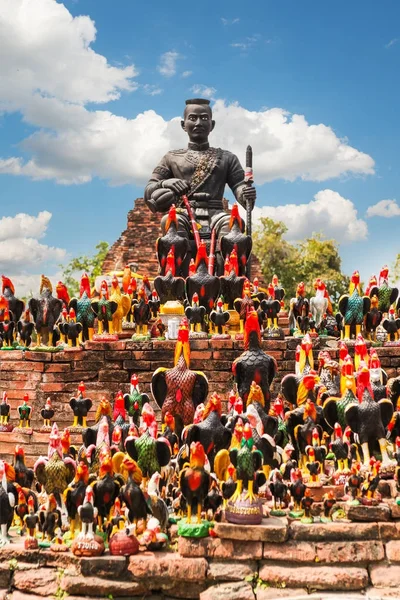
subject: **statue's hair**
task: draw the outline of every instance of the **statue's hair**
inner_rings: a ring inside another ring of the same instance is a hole
[[[196,98],[194,99],[187,99],[185,102],[186,105],[195,104],[206,105],[210,105],[210,100],[206,99]]]
[[[186,106],[191,105],[202,105],[206,107],[207,107],[210,112],[211,118],[212,116],[212,110],[210,104],[210,100],[206,99],[196,98],[192,98],[194,99],[187,99],[185,102]],[[186,113],[186,109],[185,107],[185,111]]]

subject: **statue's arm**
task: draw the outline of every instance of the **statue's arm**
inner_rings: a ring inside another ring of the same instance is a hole
[[[177,200],[182,194],[186,194],[190,188],[189,182],[175,177],[166,154],[154,170],[152,176],[145,189],[144,196],[145,202],[152,212],[167,212],[172,204],[177,202]]]
[[[230,153],[229,159],[227,183],[233,192],[238,203],[246,209],[247,198],[251,201],[253,209],[256,197],[256,191],[254,187],[250,186],[246,183],[244,178],[245,176],[244,171],[236,155]]]
[[[146,186],[144,193],[144,199],[148,207],[154,212],[154,200],[152,197],[154,192],[162,188],[162,184],[164,180],[170,179],[173,175],[171,170],[168,164],[167,158],[165,155],[160,162],[154,170],[150,179]]]

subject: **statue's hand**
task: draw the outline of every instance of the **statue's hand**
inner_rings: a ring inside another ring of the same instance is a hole
[[[156,190],[152,193],[151,198],[154,203],[155,210],[152,208],[153,212],[161,212],[163,213],[168,211],[172,204],[176,203],[176,195],[172,190],[160,188],[160,189]]]
[[[255,204],[256,196],[256,189],[252,186],[247,186],[243,188],[243,198],[246,203],[246,205],[248,201],[249,203],[252,211],[253,209]]]
[[[173,178],[162,181],[162,188],[172,190],[176,195],[180,196],[187,193],[190,189],[190,185],[187,181],[180,179],[176,178]]]

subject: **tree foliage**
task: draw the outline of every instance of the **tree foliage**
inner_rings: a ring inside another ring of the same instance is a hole
[[[341,272],[341,260],[335,240],[325,240],[321,234],[316,234],[296,244],[290,243],[283,238],[288,229],[284,223],[275,221],[265,216],[253,235],[253,251],[260,260],[262,272],[266,281],[270,281],[274,274],[278,275],[281,284],[285,289],[287,299],[295,296],[297,285],[301,280],[305,283],[308,297],[314,295],[313,284],[317,276],[324,280],[333,301],[337,301],[341,294],[348,292],[349,278]]]
[[[92,256],[83,255],[72,259],[67,265],[60,265],[63,271],[63,281],[67,287],[71,296],[75,296],[79,294],[79,280],[82,274],[86,272],[89,277],[91,286],[93,285],[96,277],[102,274],[102,266],[109,248],[108,242],[101,241],[95,246],[96,253]]]
[[[400,253],[398,253],[395,260],[393,267],[393,275],[392,280],[397,282],[398,281],[400,280]]]

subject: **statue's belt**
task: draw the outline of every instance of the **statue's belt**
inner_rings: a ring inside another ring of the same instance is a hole
[[[211,199],[204,201],[199,201],[193,200],[189,200],[191,206],[194,210],[198,209],[211,210],[223,210],[223,205],[221,200],[217,199]]]

